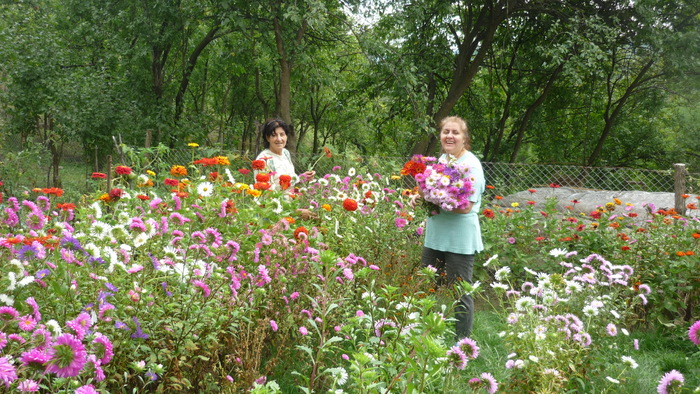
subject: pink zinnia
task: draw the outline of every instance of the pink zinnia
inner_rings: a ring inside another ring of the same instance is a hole
[[[688,333],[689,339],[696,345],[700,346],[700,320],[698,320],[689,328]]]
[[[51,358],[46,368],[46,372],[54,373],[59,377],[70,377],[77,376],[82,370],[86,363],[87,354],[84,346],[81,341],[71,334],[63,334],[57,338],[55,342],[49,347],[48,352]]]
[[[7,357],[0,357],[0,380],[4,382],[5,386],[9,389],[11,383],[18,379],[15,367],[10,363]]]
[[[36,326],[36,322],[34,318],[30,315],[25,315],[25,316],[20,317],[18,325],[21,330],[25,331],[29,331],[33,330]]]
[[[678,389],[682,387],[684,382],[684,378],[682,374],[676,370],[672,370],[665,374],[659,382],[659,384],[657,387],[657,392],[660,394],[665,394],[669,393],[669,388],[674,392]]]

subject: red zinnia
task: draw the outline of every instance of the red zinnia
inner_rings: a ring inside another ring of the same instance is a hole
[[[192,162],[195,164],[200,164],[206,167],[207,166],[214,166],[218,164],[219,162],[217,158],[203,158]]]
[[[358,206],[358,202],[354,200],[349,198],[343,201],[343,208],[348,211],[353,211],[357,210]]]
[[[94,179],[102,179],[106,178],[106,174],[98,172],[93,172],[91,177]]]
[[[167,178],[164,180],[164,184],[168,186],[174,186],[172,187],[178,186],[179,182],[178,180],[169,178]]]
[[[269,182],[270,180],[270,175],[267,173],[258,173],[255,178],[257,182]]]
[[[295,229],[293,235],[296,240],[300,240],[300,235],[301,233],[305,234],[306,237],[304,238],[308,238],[308,231],[306,228],[302,226]]]
[[[62,196],[64,192],[62,189],[53,187],[54,188],[48,188],[42,189],[42,192],[46,194],[52,194],[58,196],[56,197],[60,197]]]
[[[251,165],[254,170],[262,170],[264,169],[266,165],[264,160],[254,160]]]
[[[414,160],[409,160],[400,171],[401,175],[410,175],[414,177],[418,174],[422,173],[426,170],[426,166],[423,162]]]
[[[146,200],[150,200],[150,197],[146,195],[141,194],[137,195],[137,197],[138,199],[146,201]]]
[[[625,245],[626,246],[622,246],[621,249],[624,251],[630,250],[630,247]]]
[[[250,170],[246,169],[242,169],[244,168],[240,169],[237,171],[243,175],[246,175],[251,172]]]
[[[267,182],[256,182],[253,186],[254,189],[259,190],[267,190],[272,186]]]
[[[292,180],[291,176],[284,174],[279,177],[279,182],[282,189],[283,190],[284,190],[288,189],[291,185],[291,180]]]
[[[558,184],[554,183],[551,183],[550,182],[549,187],[554,188],[559,188],[562,187]]]
[[[56,205],[58,209],[65,210],[73,210],[76,208],[75,204],[69,203],[59,203]]]
[[[495,214],[493,210],[489,209],[484,209],[482,212],[483,215],[488,218],[494,218],[495,216]]]
[[[119,188],[114,188],[109,191],[109,197],[112,199],[117,199],[121,197],[123,193],[123,190]]]
[[[115,169],[116,174],[121,175],[129,175],[132,173],[132,169],[130,167],[124,166],[116,166]]]

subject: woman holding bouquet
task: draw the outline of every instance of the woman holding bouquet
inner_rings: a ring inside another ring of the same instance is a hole
[[[426,226],[424,246],[422,254],[422,265],[436,268],[438,274],[446,273],[447,284],[451,285],[458,280],[464,280],[471,284],[475,254],[483,250],[483,245],[478,216],[480,210],[481,196],[485,188],[485,182],[482,166],[478,158],[471,152],[470,138],[466,121],[459,117],[453,116],[442,120],[439,125],[441,147],[443,153],[439,159],[440,163],[468,168],[468,177],[471,181],[471,191],[468,197],[468,202],[450,210],[440,208],[439,213],[428,218]],[[457,339],[468,337],[471,333],[474,309],[472,296],[465,294],[459,298],[455,311],[456,324],[455,328]],[[427,190],[421,190],[421,196]]]

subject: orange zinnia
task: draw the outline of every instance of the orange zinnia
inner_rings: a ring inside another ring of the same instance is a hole
[[[254,160],[251,165],[253,170],[262,170],[264,169],[266,165],[264,160]]]
[[[184,166],[180,165],[173,165],[170,170],[170,175],[178,177],[187,176],[187,170]]]

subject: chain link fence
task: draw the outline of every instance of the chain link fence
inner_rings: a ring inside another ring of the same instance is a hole
[[[574,189],[586,190],[666,192],[674,192],[674,170],[652,170],[616,167],[593,167],[565,165],[511,163],[482,162],[487,183],[493,186],[498,194],[506,195],[537,187],[548,187],[553,184]],[[345,174],[353,167],[358,174],[375,174],[398,175],[403,165],[411,157],[389,156],[366,156],[334,154],[330,157],[319,155],[295,154],[294,158],[297,172],[302,172],[312,168],[319,174],[334,173]],[[230,157],[232,168],[249,168],[250,162],[257,156],[251,152],[230,151],[216,153],[209,156],[220,155]],[[183,164],[192,161],[192,151],[182,150],[172,150],[165,161],[171,164]],[[688,173],[685,177],[687,192],[696,193],[700,191],[700,174]],[[406,179],[406,187],[413,187],[413,181]]]

